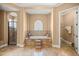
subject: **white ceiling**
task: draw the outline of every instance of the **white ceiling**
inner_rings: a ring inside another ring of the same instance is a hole
[[[28,8],[38,6],[47,6],[49,8],[53,7],[59,4],[60,3],[17,3],[15,4],[21,7],[25,7]]]
[[[27,12],[27,13],[32,14],[46,14],[50,13],[51,9],[51,8],[61,5],[60,3],[16,3],[17,6],[21,7],[25,7]]]
[[[46,14],[50,13],[51,9],[51,8],[56,7],[62,4],[58,3],[16,3],[15,5],[19,7],[25,7],[26,8],[26,12],[29,14]],[[18,11],[18,9],[10,6],[4,5],[0,5],[0,9],[6,10],[9,11]]]
[[[27,12],[29,14],[49,14],[51,10],[49,9],[41,10],[31,9],[27,9],[26,13]]]

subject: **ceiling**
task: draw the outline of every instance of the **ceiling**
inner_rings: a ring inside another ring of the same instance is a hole
[[[43,9],[39,10],[35,9],[27,9],[26,13],[27,12],[29,14],[49,14],[51,10],[52,9]]]
[[[25,7],[27,12],[27,13],[32,14],[46,14],[50,13],[50,12],[53,7],[56,7],[62,4],[58,3],[17,3],[16,5],[20,7]]]
[[[18,11],[18,9],[13,7],[8,6],[10,7],[6,6],[0,5],[0,10],[11,11]]]
[[[16,5],[18,7],[22,7],[26,8],[26,12],[29,14],[46,14],[50,13],[50,12],[53,7],[56,7],[62,4],[58,3],[16,3],[13,5]],[[4,5],[0,5],[0,9],[6,10],[9,11],[18,11],[18,9],[13,7],[9,6],[2,4]]]
[[[50,8],[60,4],[61,3],[16,3],[17,6],[29,8],[37,7],[42,6],[40,7],[45,7]]]

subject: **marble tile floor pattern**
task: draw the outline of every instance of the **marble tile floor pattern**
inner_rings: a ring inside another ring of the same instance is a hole
[[[0,56],[77,56],[76,52],[74,51],[75,50],[70,47],[66,47],[58,48],[51,48],[53,47],[49,48],[43,48],[39,50],[34,48],[26,48],[28,47],[21,48],[14,46],[10,46],[2,48],[0,50]]]

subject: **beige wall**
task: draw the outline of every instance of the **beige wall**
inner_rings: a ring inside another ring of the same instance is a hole
[[[4,11],[1,11],[0,9],[0,41],[1,41],[5,40],[2,38],[4,37],[3,34],[4,36],[3,32],[4,34],[3,28],[4,30]]]
[[[69,12],[61,16],[63,19],[61,19],[61,37],[67,41],[74,42],[74,35],[73,37],[74,31],[74,26],[75,14],[75,10],[70,10],[66,12]],[[72,28],[71,29],[71,33],[67,33],[69,32],[64,28],[67,26],[71,26]]]
[[[73,3],[65,3],[67,4],[63,4],[57,7],[53,8],[53,15],[54,13],[53,18],[53,28],[54,26],[53,31],[53,44],[55,45],[59,45],[59,35],[60,31],[59,30],[59,25],[58,27],[59,23],[59,12],[64,10],[70,8],[77,6],[79,6],[79,4],[75,3],[77,4]]]
[[[30,29],[30,14],[27,14],[26,12],[27,20],[27,30],[29,33]]]
[[[26,13],[25,8],[20,8],[20,9],[18,13],[17,28],[17,45],[21,47],[25,46],[24,45],[25,35],[27,32],[27,17]]]
[[[64,15],[63,16],[64,24],[66,25],[73,26],[74,22],[75,17],[74,19],[75,15],[75,10],[71,10],[70,12]]]
[[[4,40],[5,44],[8,44],[8,22],[7,15],[7,11],[5,11],[4,16]]]
[[[30,14],[28,18],[29,18],[28,21],[28,29],[31,33],[32,32],[33,35],[39,35],[37,34],[41,35],[44,35],[48,32],[46,31],[50,31],[50,14]],[[43,23],[43,31],[39,33],[38,34],[35,30],[34,32],[34,24],[36,20],[41,20]]]
[[[2,42],[1,41],[0,45],[5,44],[7,44],[8,38],[8,25],[6,17],[8,17],[6,15],[6,11],[0,11],[0,23],[1,21],[0,26],[1,29],[0,30],[1,36],[0,34],[0,39]]]

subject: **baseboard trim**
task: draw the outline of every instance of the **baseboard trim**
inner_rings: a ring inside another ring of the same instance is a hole
[[[8,44],[4,44],[0,46],[0,48],[2,48],[8,46]]]
[[[25,46],[21,44],[17,44],[18,47],[23,47]]]
[[[53,47],[60,48],[60,46],[58,45],[53,45]]]

